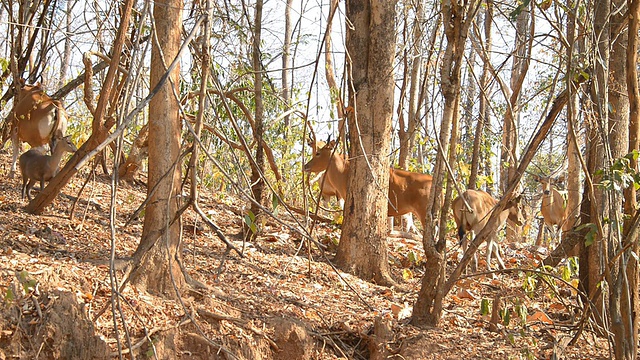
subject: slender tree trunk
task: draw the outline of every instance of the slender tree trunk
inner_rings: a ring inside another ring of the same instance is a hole
[[[628,284],[625,291],[629,299],[621,304],[621,313],[627,315],[623,320],[625,331],[627,335],[626,347],[623,349],[626,359],[636,359],[638,352],[638,329],[640,313],[639,278],[638,261],[633,255],[639,253],[640,249],[638,242],[638,230],[633,228],[633,221],[625,222],[623,247],[628,247],[623,256],[622,260],[628,264],[627,268],[621,271],[625,271]],[[640,95],[637,66],[638,62],[638,36],[628,36],[626,59],[627,76],[626,77],[629,100],[629,151],[640,151]],[[629,4],[629,25],[628,34],[637,34],[640,28],[640,0],[631,0]],[[637,194],[634,186],[630,186],[625,193],[625,215],[631,218],[639,215],[636,210],[637,202],[636,198]],[[632,169],[637,172],[638,168],[637,162],[631,162]]]
[[[424,30],[424,6],[419,0],[415,5],[415,19],[411,28],[412,33],[411,46],[411,55],[409,79],[408,109],[406,125],[406,130],[402,129],[401,131],[399,155],[399,168],[408,169],[408,162],[411,152],[415,145],[416,131],[420,116],[419,100],[420,92],[421,70],[423,65],[422,58],[422,41]]]
[[[339,141],[345,143],[345,121],[344,106],[341,92],[335,77],[335,72],[333,62],[332,40],[331,35],[334,16],[338,8],[338,0],[330,0],[330,16],[328,20],[327,28],[325,36],[325,75],[328,83],[331,96],[336,106],[336,113],[338,117],[338,129],[339,133],[338,137]]]
[[[477,82],[476,76],[474,76],[476,63],[476,53],[472,46],[470,47],[468,53],[468,65],[466,68],[466,79],[464,104],[462,108],[462,115],[460,141],[461,146],[463,151],[461,160],[463,164],[469,164],[473,156],[473,138],[475,134],[474,119],[477,90],[476,86]],[[481,14],[479,11],[476,17],[479,21],[481,18]]]
[[[291,91],[290,87],[291,83],[292,63],[291,56],[291,43],[293,31],[292,16],[291,8],[292,6],[293,0],[287,0],[285,8],[285,28],[283,49],[282,58],[282,96],[286,110],[289,110],[291,103]],[[285,129],[285,137],[287,136],[290,120],[290,115],[286,114],[284,119]]]
[[[561,241],[545,261],[545,265],[552,260],[557,254],[563,258],[577,255],[578,245],[568,246],[571,241],[570,233],[578,220],[582,195],[580,191],[582,163],[580,159],[582,155],[580,151],[581,138],[577,136],[581,128],[579,113],[580,105],[580,98],[577,93],[578,88],[571,87],[571,81],[580,69],[576,68],[576,64],[572,61],[567,61],[566,81],[569,92],[569,99],[567,107],[567,135],[566,142],[567,166],[566,175],[567,193],[565,222],[559,227],[558,232],[561,236]],[[567,41],[569,45],[566,58],[573,59],[575,54],[582,54],[584,50],[584,38],[577,40],[576,32],[578,20],[576,16],[579,12],[573,9],[567,20]],[[539,230],[539,235],[543,235],[546,229],[545,224],[541,220]],[[566,5],[568,9],[575,5],[572,0],[567,0]],[[541,244],[543,239],[538,239],[535,244]]]
[[[501,180],[500,184],[502,192],[504,193],[515,176],[518,158],[518,139],[519,117],[521,105],[521,92],[523,83],[528,70],[530,61],[534,35],[534,18],[532,14],[535,4],[531,2],[529,8],[522,9],[516,20],[516,40],[514,45],[515,49],[513,53],[513,63],[511,72],[510,87],[511,92],[506,111],[504,120],[501,162],[502,162],[501,173]],[[517,225],[510,220],[507,220],[507,227],[506,238],[507,242],[519,241],[519,235],[521,232],[521,227]]]
[[[442,1],[442,15],[445,34],[447,41],[440,74],[444,106],[439,137],[442,151],[438,151],[435,167],[433,183],[429,200],[427,204],[427,216],[423,244],[426,260],[426,267],[417,301],[414,306],[412,321],[413,325],[427,325],[436,326],[440,321],[442,310],[442,300],[444,295],[445,271],[445,252],[444,231],[439,235],[435,228],[446,229],[442,225],[448,216],[447,198],[443,203],[443,187],[446,178],[447,187],[446,192],[450,194],[450,179],[445,168],[445,162],[452,157],[451,150],[455,149],[457,124],[459,117],[461,74],[463,55],[469,28],[479,7],[480,1],[471,1],[466,7],[461,3],[450,1]]]
[[[63,55],[61,60],[60,75],[58,81],[57,88],[60,88],[65,84],[70,65],[71,57],[71,37],[66,35],[64,42],[64,50]],[[72,23],[73,0],[67,0],[66,2],[65,23],[66,27],[65,28],[68,34],[71,34],[72,29],[71,27]]]
[[[625,244],[620,226],[614,226],[607,242],[609,257],[608,262],[612,265],[610,270],[611,284],[609,295],[609,311],[611,319],[611,327],[615,340],[614,352],[617,359],[631,359],[636,357],[635,350],[638,344],[634,343],[634,319],[632,297],[632,292],[637,294],[637,289],[630,284],[630,280],[627,276],[630,263],[636,261],[629,251],[624,251],[623,255],[618,257],[617,254],[622,251]],[[617,12],[611,17],[610,24],[611,28],[615,35],[612,40],[610,63],[610,74],[609,101],[611,108],[609,123],[609,141],[611,149],[611,156],[614,161],[623,157],[629,152],[629,135],[630,121],[629,92],[627,86],[627,64],[636,69],[637,63],[627,63],[629,40],[628,42],[629,29],[626,22],[633,20],[625,13]],[[615,219],[617,224],[623,224],[623,196],[619,192],[611,191],[609,195],[612,200],[610,204],[610,219]],[[625,8],[627,0],[613,0],[612,5],[614,9]],[[637,39],[637,27],[633,36]]]
[[[567,214],[565,222],[562,227],[562,232],[568,231],[572,229],[579,217],[579,207],[581,202],[580,183],[581,173],[580,154],[578,139],[575,134],[579,133],[580,125],[578,121],[579,98],[574,89],[570,89],[570,97],[567,109],[567,128],[568,126],[567,138]],[[567,26],[567,40],[570,47],[567,54],[567,59],[572,59],[575,54],[582,54],[584,47],[583,40],[576,42],[576,26],[578,18],[574,16],[569,16]],[[567,61],[567,79],[571,79],[577,70],[573,61]],[[570,8],[574,2],[571,0],[567,0],[567,7]],[[569,80],[566,84],[570,84]]]
[[[469,181],[468,186],[471,189],[476,189],[478,185],[478,177],[481,160],[481,145],[484,145],[485,136],[484,132],[485,126],[489,119],[490,114],[489,103],[489,95],[491,91],[490,71],[491,65],[489,62],[490,56],[483,56],[483,68],[479,86],[480,90],[479,97],[478,121],[476,125],[473,143],[473,148]],[[486,53],[490,55],[492,48],[492,38],[491,34],[493,19],[493,4],[492,0],[487,0],[484,12],[484,39],[477,39],[484,44],[483,48]]]
[[[593,32],[596,36],[594,40],[595,56],[594,73],[590,96],[594,106],[594,118],[587,132],[588,140],[588,148],[587,159],[588,174],[596,174],[605,168],[605,158],[606,134],[608,130],[609,116],[608,67],[610,56],[609,48],[611,43],[610,37],[609,18],[610,0],[602,0],[595,3],[594,26]],[[602,318],[607,316],[607,308],[600,281],[608,257],[605,239],[609,239],[609,228],[603,225],[600,219],[609,212],[608,198],[603,189],[585,182],[584,194],[589,194],[589,199],[583,202],[583,224],[595,224],[596,231],[591,232],[592,243],[588,246],[583,246],[580,253],[580,266],[579,273],[581,290],[591,298],[585,299],[585,303],[594,305],[593,314],[602,314],[594,319],[602,326]],[[601,178],[594,176],[594,183],[598,183]]]
[[[251,188],[254,199],[260,204],[264,204],[265,196],[264,189],[265,185],[263,176],[265,168],[265,156],[263,144],[264,126],[264,108],[262,96],[262,64],[260,56],[260,48],[262,28],[262,16],[263,0],[256,0],[254,25],[253,34],[253,44],[252,61],[254,72],[255,116],[254,114],[255,129],[254,138],[256,143],[255,162],[251,162]],[[256,203],[252,203],[251,207],[251,211],[254,215],[254,220],[256,227],[252,228],[255,232],[250,228],[246,228],[246,238],[252,240],[256,239],[261,230],[259,226],[262,221],[262,212],[260,208]]]
[[[389,155],[394,93],[395,21],[395,2],[386,0],[347,0],[346,15],[353,27],[349,26],[346,42],[348,57],[350,105],[355,111],[348,116],[351,161],[348,171],[348,189],[344,213],[344,220],[340,242],[335,259],[338,266],[362,278],[381,284],[393,284],[389,271],[386,242],[389,175]]]
[[[173,288],[182,289],[185,280],[181,270],[182,254],[179,222],[175,220],[178,207],[177,199],[180,192],[181,165],[179,161],[180,149],[181,123],[179,110],[180,105],[173,92],[179,93],[180,71],[176,66],[170,74],[170,79],[149,103],[149,135],[148,204],[145,211],[143,231],[141,241],[134,255],[135,270],[132,272],[131,281],[142,289],[174,299],[180,295]],[[168,66],[178,54],[180,48],[182,31],[182,0],[157,0],[154,4],[153,14],[155,21],[155,38],[152,48],[150,82],[153,88],[165,73]]]

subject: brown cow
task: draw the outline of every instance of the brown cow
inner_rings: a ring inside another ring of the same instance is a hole
[[[388,214],[390,217],[412,213],[418,217],[423,224],[426,218],[426,205],[432,182],[432,176],[428,175],[390,168],[390,175],[388,196],[389,200]],[[335,189],[335,196],[339,199],[345,199],[347,190],[347,177],[349,165],[349,160],[335,150],[336,142],[332,141],[316,151],[313,158],[304,165],[305,172],[318,172],[325,171],[324,178],[325,186],[328,185],[331,189]]]
[[[10,172],[10,176],[13,177],[16,170],[16,164],[22,141],[26,142],[33,147],[38,147],[49,143],[52,150],[56,140],[63,137],[66,131],[67,125],[67,118],[66,113],[60,102],[49,97],[43,90],[39,84],[34,85],[23,85],[16,96],[11,118],[13,126],[12,132],[13,156]]]
[[[465,234],[470,231],[477,235],[486,225],[493,210],[498,201],[487,193],[483,191],[468,189],[460,196],[455,199],[452,204],[453,215],[457,226],[459,240],[465,252],[468,244],[465,238]],[[508,218],[519,226],[524,223],[524,218],[520,201],[522,196],[518,196],[507,203],[504,210],[500,214],[498,221],[498,228],[502,226]],[[496,259],[502,269],[506,268],[500,254],[500,250],[495,238],[496,234],[492,234],[487,239],[487,269],[491,270],[491,261],[492,253],[495,252]],[[473,271],[477,270],[477,254],[474,255]],[[472,211],[468,210],[461,197],[463,196]]]

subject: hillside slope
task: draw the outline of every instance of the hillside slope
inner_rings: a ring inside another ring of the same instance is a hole
[[[322,253],[316,246],[308,247],[294,231],[271,220],[266,224],[264,234],[254,245],[241,243],[242,201],[224,194],[204,193],[200,204],[238,249],[244,249],[244,258],[227,248],[191,211],[184,215],[184,264],[191,277],[208,288],[182,294],[182,302],[168,301],[128,286],[112,299],[108,260],[112,249],[109,222],[110,180],[104,177],[92,178],[80,194],[86,173],[74,178],[41,217],[24,213],[25,201],[20,200],[19,179],[7,179],[9,157],[5,152],[0,155],[0,265],[0,287],[4,300],[0,317],[0,359],[20,358],[77,359],[116,357],[119,345],[125,354],[132,348],[137,357],[168,359],[367,359],[382,348],[397,359],[549,359],[554,352],[562,358],[581,359],[608,358],[607,343],[585,330],[576,345],[565,347],[578,326],[571,312],[576,296],[564,288],[560,300],[546,286],[540,286],[530,300],[522,290],[524,276],[516,271],[498,275],[496,280],[484,275],[462,280],[445,300],[442,325],[435,329],[420,329],[407,324],[420,285],[422,244],[413,240],[389,238],[393,274],[400,285],[396,288],[380,287],[335,270],[329,264],[333,252]],[[135,251],[142,229],[141,218],[124,225],[144,199],[146,188],[124,184],[117,190],[114,245],[118,282],[125,272],[128,257]],[[511,315],[510,323],[490,332],[489,316],[481,316],[482,299],[492,300],[498,295]],[[504,251],[510,267],[532,267],[533,260],[525,245]],[[327,245],[339,237],[339,228],[319,224],[316,236]],[[452,245],[448,267],[457,264],[456,247]],[[72,218],[68,218],[73,202],[79,196]],[[408,261],[416,255],[419,261]]]

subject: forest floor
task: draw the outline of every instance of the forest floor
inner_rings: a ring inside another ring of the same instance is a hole
[[[329,265],[341,230],[333,224],[318,224],[315,236],[329,248],[325,253],[300,241],[302,236],[275,221],[266,221],[263,235],[254,243],[242,243],[243,200],[222,194],[203,193],[199,204],[244,256],[232,251],[191,211],[184,215],[184,265],[188,274],[208,288],[183,293],[181,301],[170,301],[125,285],[113,307],[108,262],[111,253],[110,202],[110,179],[98,175],[80,192],[87,173],[75,177],[40,217],[25,213],[26,200],[20,200],[20,179],[8,179],[9,155],[3,152],[0,156],[0,289],[3,299],[0,317],[0,359],[81,359],[118,357],[118,345],[125,355],[132,349],[136,358],[187,359],[371,359],[377,339],[385,339],[384,349],[391,359],[596,359],[611,358],[607,341],[595,335],[588,325],[570,345],[580,326],[577,295],[560,281],[550,280],[552,287],[538,283],[529,294],[523,289],[537,281],[516,268],[534,268],[538,252],[525,244],[503,245],[507,266],[515,270],[496,275],[478,275],[460,280],[444,300],[442,319],[438,328],[417,328],[408,323],[419,288],[424,265],[420,240],[389,238],[390,271],[399,285],[388,289],[343,273]],[[131,218],[145,198],[146,190],[142,185],[120,185],[115,201],[115,256],[122,262],[133,254],[138,244],[143,227],[141,218]],[[482,315],[499,296],[505,320],[493,325],[490,314]],[[458,264],[458,251],[452,238],[448,245],[447,272]],[[280,218],[294,227],[294,222],[280,208]],[[121,282],[123,270],[114,272]],[[70,218],[74,200],[79,199]]]

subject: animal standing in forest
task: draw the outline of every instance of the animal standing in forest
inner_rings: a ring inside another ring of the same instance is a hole
[[[310,184],[318,183],[320,188],[320,192],[322,199],[325,203],[329,202],[331,197],[335,196],[339,203],[341,210],[344,206],[344,198],[340,198],[336,189],[330,182],[325,180],[325,168],[320,171],[312,171],[318,174],[314,179],[310,180]],[[311,147],[313,154],[315,154],[326,145],[329,139],[325,142],[320,140],[316,141],[315,142],[310,136],[307,140],[307,144]]]
[[[556,239],[559,235],[567,217],[567,209],[565,199],[555,187],[555,185],[560,182],[556,179],[551,177],[535,176],[534,179],[542,185],[542,198],[540,212],[541,210],[545,225],[551,230],[553,238]]]
[[[452,203],[453,216],[457,226],[459,242],[463,250],[466,252],[468,246],[468,242],[465,237],[466,232],[472,232],[475,237],[486,225],[498,200],[494,198],[485,191],[468,189],[455,199]],[[498,220],[498,229],[505,224],[507,218],[513,221],[516,225],[521,226],[524,222],[524,217],[521,202],[521,194],[507,203],[504,209],[500,214]],[[497,262],[502,269],[506,268],[500,254],[500,248],[496,240],[496,234],[494,233],[487,238],[487,256],[486,261],[488,270],[492,271],[491,264],[491,259],[494,252]],[[477,270],[477,256],[474,252],[473,271]],[[462,198],[465,200],[469,207],[466,206]]]
[[[14,176],[16,169],[16,163],[21,147],[22,142],[26,142],[33,147],[39,147],[49,143],[52,152],[57,140],[62,138],[65,134],[67,126],[67,118],[66,113],[60,101],[55,100],[49,97],[44,91],[39,84],[31,85],[22,85],[15,98],[15,104],[11,116],[12,127],[11,134],[13,149],[13,154],[12,163],[10,171],[10,177]]]
[[[21,191],[23,200],[26,195],[31,201],[31,191],[36,181],[40,181],[41,191],[44,187],[44,182],[48,181],[58,173],[60,161],[65,152],[77,152],[76,146],[72,143],[71,138],[67,136],[58,140],[53,148],[52,155],[46,155],[41,153],[40,149],[31,149],[21,155],[19,159],[19,164],[23,182]]]
[[[428,175],[390,168],[390,174],[388,196],[389,202],[388,213],[389,217],[412,213],[418,217],[423,224],[426,218],[426,206],[432,182],[432,176]],[[318,172],[325,171],[324,178],[324,183],[329,185],[331,189],[335,189],[335,196],[339,199],[345,199],[347,190],[347,177],[349,165],[349,160],[335,150],[336,142],[332,140],[324,146],[318,149],[311,160],[304,165],[304,172]]]

